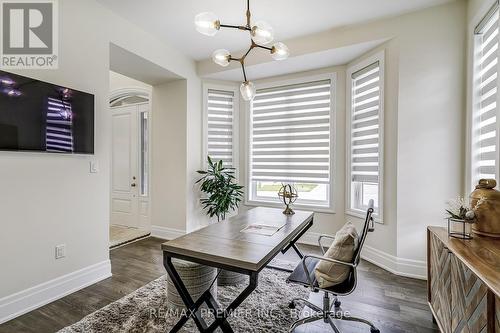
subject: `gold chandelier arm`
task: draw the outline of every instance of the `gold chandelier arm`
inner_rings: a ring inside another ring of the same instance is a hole
[[[272,51],[272,47],[268,47],[256,44],[254,44],[254,47],[256,47],[268,50],[268,51]]]
[[[241,61],[240,62],[241,65],[244,78],[244,82],[248,82],[245,69],[244,61],[243,60]]]
[[[250,24],[251,19],[250,4],[250,0],[247,0],[247,5],[246,18],[247,22],[246,26],[250,31],[251,22]]]
[[[251,29],[249,27],[245,26],[231,25],[221,24],[218,26],[226,28],[230,28],[242,30],[246,30],[250,31]]]
[[[235,61],[239,62],[242,68],[242,70],[244,78],[244,82],[247,82],[246,69],[245,71],[244,59],[245,59],[244,57],[238,58],[229,57],[230,62],[231,61]]]
[[[245,59],[247,56],[255,46],[252,44],[246,52],[242,57],[242,59]]]

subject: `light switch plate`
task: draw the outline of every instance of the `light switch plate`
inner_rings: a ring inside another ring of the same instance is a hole
[[[90,164],[90,173],[97,173],[99,172],[99,168],[98,161],[96,160],[92,160],[88,163]]]
[[[65,257],[66,255],[66,245],[64,244],[60,244],[62,245],[57,245],[55,249],[55,259],[60,259]]]

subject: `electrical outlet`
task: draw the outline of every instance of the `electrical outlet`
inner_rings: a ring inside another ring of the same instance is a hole
[[[65,257],[66,255],[66,245],[64,244],[60,244],[62,245],[57,245],[55,249],[55,259],[60,259]]]

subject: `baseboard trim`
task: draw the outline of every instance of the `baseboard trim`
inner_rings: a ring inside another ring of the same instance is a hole
[[[35,286],[5,297],[0,298],[0,324],[54,301],[102,280],[112,276],[110,259],[102,262],[89,266]]]
[[[154,237],[163,239],[167,240],[171,240],[184,235],[187,233],[183,230],[177,229],[154,225],[152,225],[151,228],[151,236]]]
[[[427,280],[426,262],[422,261],[397,257],[367,245],[365,245],[361,257],[366,260],[396,275],[423,280]]]
[[[361,258],[374,264],[379,267],[384,269],[396,275],[400,276],[426,280],[427,278],[427,267],[425,261],[421,261],[397,257],[367,245],[365,245],[362,253]],[[308,232],[300,238],[299,243],[318,246],[317,240],[320,235],[319,233]],[[326,246],[330,246],[331,242],[325,238],[324,245]]]

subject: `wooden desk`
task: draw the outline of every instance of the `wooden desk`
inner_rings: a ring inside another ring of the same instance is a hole
[[[164,266],[176,287],[188,310],[170,332],[177,332],[189,318],[193,318],[200,332],[212,332],[219,327],[225,332],[233,332],[226,319],[257,286],[258,274],[279,252],[285,252],[292,247],[301,257],[302,255],[294,243],[313,225],[313,212],[296,211],[294,215],[289,216],[282,214],[282,209],[258,207],[247,211],[226,221],[216,223],[186,235],[162,244],[164,256]],[[176,258],[249,275],[249,285],[226,309],[221,310],[213,295],[208,290],[194,303],[186,288],[172,264],[172,258]],[[255,223],[262,223],[274,225],[286,225],[272,236],[266,236],[240,232],[248,225]],[[209,327],[201,317],[198,310],[204,302],[216,315],[216,319]]]

